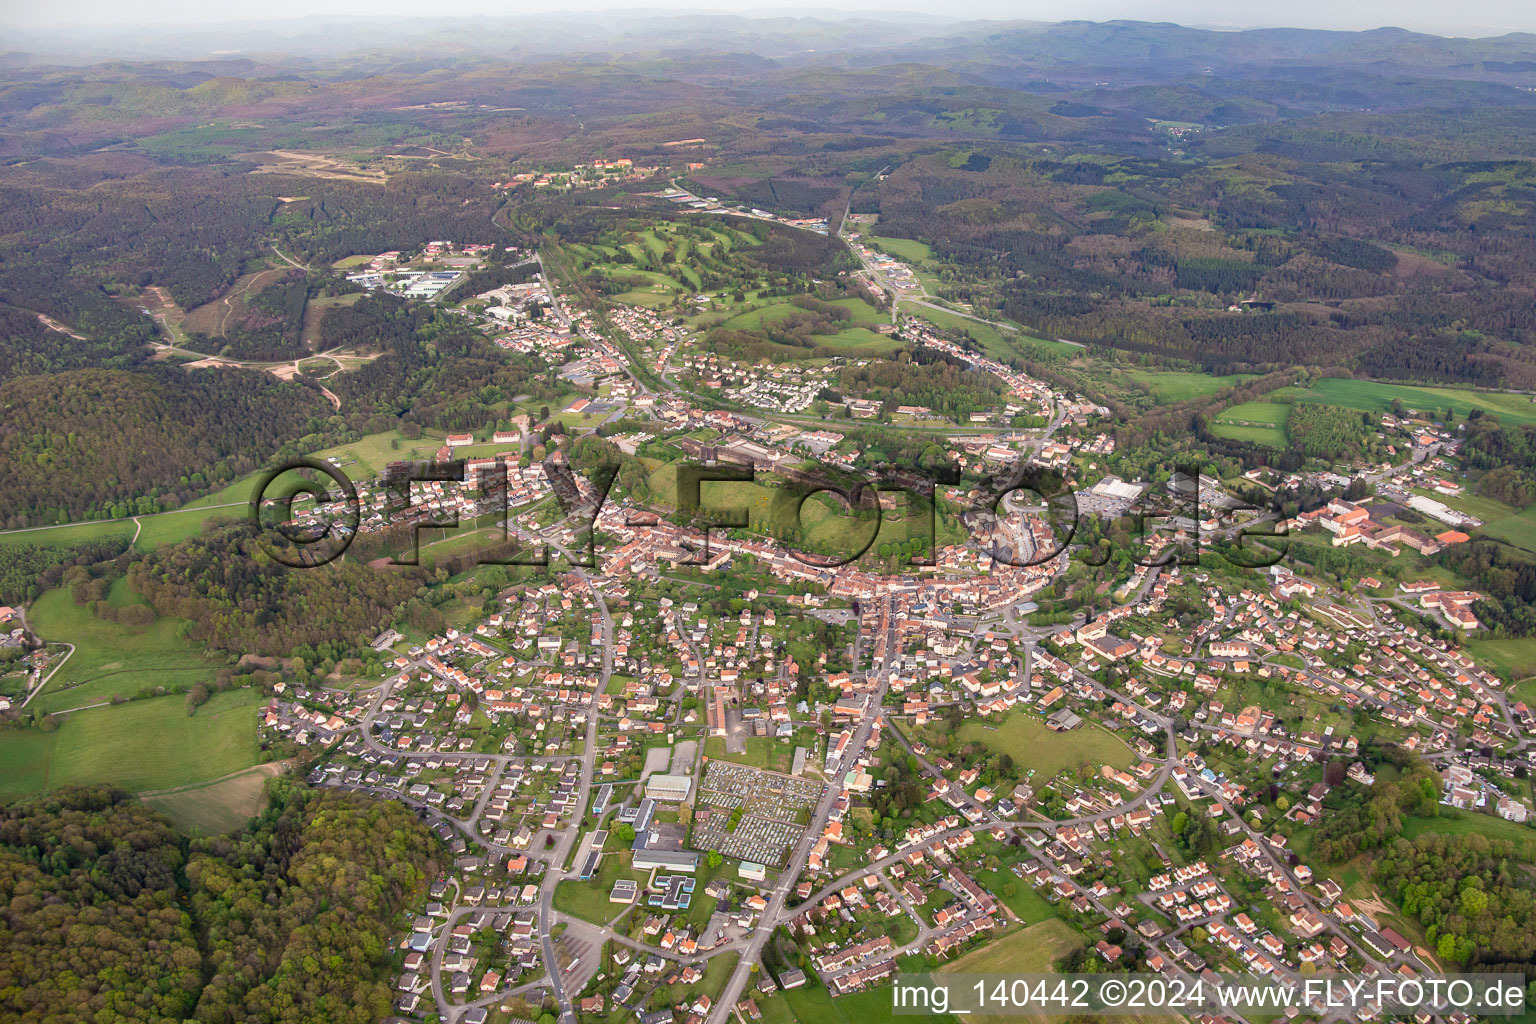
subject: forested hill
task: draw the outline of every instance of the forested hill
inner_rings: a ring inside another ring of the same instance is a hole
[[[436,871],[434,839],[402,805],[333,792],[310,791],[280,780],[272,807],[241,837],[186,841],[162,817],[119,789],[69,789],[0,809],[0,1019],[19,1024],[71,1024],[87,1020],[228,1022],[377,1021],[390,1012],[387,939],[390,923]]]
[[[157,497],[165,497],[172,506],[257,469],[275,452],[321,427],[331,407],[317,391],[252,371],[225,368],[188,371],[156,364],[132,371],[84,369],[44,376],[18,377],[0,385],[0,464],[6,467],[7,486],[0,496],[0,523],[9,528],[107,514],[159,511]]]

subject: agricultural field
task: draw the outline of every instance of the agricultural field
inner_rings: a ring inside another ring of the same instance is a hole
[[[182,831],[189,832],[196,830],[210,835],[231,833],[242,826],[266,806],[266,781],[281,771],[279,765],[265,764],[241,771],[233,775],[210,782],[167,790],[141,793],[141,801],[162,812]]]
[[[186,786],[248,768],[260,760],[256,724],[257,709],[264,699],[259,691],[244,689],[215,694],[190,717],[183,697],[172,695],[95,708],[66,715],[55,733],[31,729],[0,733],[0,799],[74,784],[109,783],[134,791]]]
[[[1085,764],[1094,770],[1105,763],[1126,770],[1137,760],[1124,742],[1100,726],[1088,721],[1068,734],[1051,731],[1040,718],[1026,712],[1014,711],[994,724],[991,720],[970,720],[960,727],[956,737],[963,742],[980,742],[997,753],[1010,755],[1019,770],[1035,769],[1037,779],[1052,777],[1064,770],[1072,771]]]
[[[74,644],[75,650],[29,707],[49,713],[111,700],[115,696],[131,696],[148,687],[173,687],[211,681],[220,662],[193,648],[182,636],[183,620],[160,618],[141,631],[96,617],[88,605],[76,605],[67,589],[54,589],[41,596],[28,612],[29,622],[40,637],[47,641]],[[112,586],[107,599],[117,606],[142,601],[121,578]]]

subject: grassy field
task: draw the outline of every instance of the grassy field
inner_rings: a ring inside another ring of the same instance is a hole
[[[1437,418],[1449,406],[1458,417],[1465,418],[1473,408],[1498,415],[1504,423],[1536,426],[1536,404],[1529,395],[1495,392],[1485,392],[1459,388],[1409,386],[1340,378],[1326,378],[1317,381],[1308,388],[1289,387],[1272,395],[1304,401],[1318,402],[1371,412],[1389,412],[1394,399],[1401,401],[1406,409]]]
[[[405,438],[399,430],[365,436],[357,441],[321,451],[310,457],[324,461],[328,457],[337,457],[341,462],[343,471],[355,482],[378,475],[390,462],[402,460],[416,460],[429,458],[443,445],[442,437],[428,434],[414,440]]]
[[[794,752],[797,746],[809,747],[807,773],[817,770],[811,767],[820,763],[818,755],[820,742],[812,728],[798,730],[793,740],[780,740],[768,737],[747,737],[744,754],[726,754],[724,737],[707,737],[704,752],[706,757],[738,763],[786,774],[792,769]]]
[[[630,262],[619,262],[620,249],[613,245],[595,243],[566,245],[565,252],[574,258],[578,274],[592,274],[642,280],[646,287],[636,287],[614,296],[618,302],[655,308],[670,307],[699,293],[704,272],[723,264],[733,250],[761,244],[754,236],[720,224],[689,220],[689,227],[704,227],[712,237],[706,242],[680,236],[676,222],[660,221],[634,234],[621,245]]]
[[[1027,926],[1056,917],[1055,908],[1031,886],[1008,870],[1006,866],[996,871],[975,871],[973,876],[977,882],[986,888],[1003,903]],[[1005,887],[1013,886],[1013,896],[1005,895]]]
[[[569,880],[560,882],[555,891],[553,903],[555,910],[598,924],[605,924],[625,910],[625,905],[610,902],[608,896],[615,882],[623,877],[643,882],[646,876],[646,872],[636,872],[631,868],[632,854],[627,851],[603,854],[597,873],[590,881]],[[695,898],[703,898],[702,887]]]
[[[1524,680],[1536,676],[1536,637],[1518,637],[1514,638],[1472,638],[1467,644],[1467,651],[1480,663],[1488,663],[1512,681]]]
[[[1053,963],[1073,947],[1085,941],[1071,926],[1055,917],[1018,930],[946,964],[940,968],[940,973],[1036,973],[1049,972]]]
[[[194,716],[187,716],[185,700],[175,695],[77,712],[66,717],[55,733],[27,730],[0,732],[0,799],[71,784],[112,783],[133,791],[181,787],[226,775],[259,762],[255,712],[264,699],[257,690],[235,690],[213,696]]]
[[[1073,947],[1084,944],[1086,940],[1068,924],[1056,918],[1051,918],[1016,931],[942,966],[939,973],[988,974],[1011,974],[1052,973],[1052,964]],[[1053,1024],[1073,1019],[1066,1016],[1027,1016],[965,1015],[966,1024],[1012,1024],[1022,1019]],[[1126,1015],[1111,1015],[1109,1019],[1127,1021],[1179,1019],[1165,1015]]]
[[[133,535],[135,525],[129,520],[101,520],[61,526],[42,526],[0,532],[0,542],[11,542],[42,546],[66,546],[101,539],[120,534],[125,540]]]
[[[1285,424],[1292,406],[1286,403],[1255,401],[1226,407],[1212,423],[1212,429],[1218,436],[1276,447],[1285,447],[1288,443],[1288,435]]]
[[[1536,829],[1489,815],[1464,810],[1458,818],[1437,817],[1433,818],[1410,817],[1405,819],[1402,835],[1409,840],[1426,833],[1438,833],[1456,836],[1460,835],[1479,834],[1491,839],[1505,840],[1513,843],[1520,852],[1522,859],[1528,859],[1536,854]]]
[[[929,245],[918,240],[870,235],[861,238],[874,248],[904,262],[914,263],[930,259],[933,251]]]
[[[1038,778],[1050,778],[1065,769],[1070,770],[1086,765],[1094,769],[1106,764],[1125,769],[1135,763],[1133,752],[1118,738],[1094,723],[1086,722],[1077,729],[1064,733],[1053,732],[1036,716],[1015,710],[999,721],[973,720],[962,725],[957,735],[962,742],[980,742],[996,753],[1010,755],[1020,770],[1035,769]]]
[[[137,517],[141,528],[133,549],[142,553],[167,544],[176,543],[200,532],[211,518],[244,516],[259,474],[250,474],[170,512]],[[398,430],[363,437],[358,441],[330,448],[310,456],[323,461],[328,455],[340,459],[342,472],[356,484],[376,476],[390,461],[429,458],[443,445],[441,437],[430,435],[408,441]],[[63,526],[0,531],[0,540],[43,545],[60,546],[116,535],[133,536],[135,527],[132,519],[91,521]],[[486,446],[503,450],[509,446]]]
[[[182,831],[189,832],[196,830],[209,834],[226,834],[237,830],[266,806],[265,782],[276,773],[276,765],[259,765],[229,777],[207,783],[141,796],[144,803],[162,812]]]
[[[74,644],[75,651],[30,706],[47,713],[108,700],[115,695],[131,696],[146,687],[210,682],[219,663],[194,648],[181,635],[183,620],[162,618],[139,632],[96,617],[88,606],[76,605],[68,590],[58,589],[45,593],[29,610],[29,621],[42,639]],[[118,605],[141,600],[122,579],[109,590],[109,601]]]
[[[721,326],[732,329],[754,329],[798,311],[800,307],[791,302],[774,300],[761,305],[750,306],[723,322]],[[851,325],[870,327],[889,321],[888,315],[858,297],[834,301],[829,304],[848,310],[852,319],[848,321]]]
[[[1477,531],[1478,535],[1492,537],[1536,553],[1536,505],[1521,512],[1511,514],[1501,519],[1485,518],[1485,525]]]
[[[1253,374],[1234,374],[1215,376],[1200,373],[1171,371],[1127,370],[1124,375],[1132,380],[1147,386],[1159,404],[1175,403],[1198,397],[1203,397],[1254,378]]]

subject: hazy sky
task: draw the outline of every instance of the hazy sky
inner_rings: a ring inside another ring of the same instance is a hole
[[[1536,4],[1529,0],[1464,0],[1458,4],[1437,0],[1089,0],[843,0],[816,9],[794,3],[771,9],[760,0],[733,3],[728,0],[564,0],[554,3],[519,0],[463,0],[445,8],[410,0],[372,0],[364,6],[353,0],[265,0],[259,5],[232,5],[204,0],[140,0],[128,6],[116,0],[50,0],[46,3],[0,0],[0,25],[105,27],[116,24],[172,23],[184,26],[255,20],[258,10],[262,18],[331,17],[382,19],[399,16],[425,18],[492,14],[525,15],[574,10],[700,10],[762,13],[770,9],[827,15],[831,12],[908,10],[948,16],[1053,21],[1073,19],[1104,20],[1122,18],[1221,28],[1280,26],[1354,29],[1393,26],[1448,35],[1490,35],[1513,31],[1536,31]]]

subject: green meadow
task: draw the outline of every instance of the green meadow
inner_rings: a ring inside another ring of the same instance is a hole
[[[28,611],[29,622],[40,637],[50,642],[72,643],[76,648],[30,706],[39,710],[53,712],[111,700],[115,696],[132,696],[147,687],[173,687],[211,681],[221,661],[196,650],[182,635],[184,620],[161,618],[140,631],[96,617],[88,605],[76,605],[67,589],[54,589],[41,596]],[[123,580],[118,580],[109,591],[109,601],[118,605],[143,601]]]
[[[0,732],[0,799],[74,784],[109,783],[134,791],[179,787],[216,778],[256,764],[260,759],[256,725],[257,709],[263,698],[256,690],[234,690],[214,695],[190,717],[181,696],[158,697],[68,714],[54,733],[28,729]]]
[[[1254,378],[1253,374],[1234,374],[1215,376],[1193,372],[1171,371],[1127,370],[1123,374],[1132,380],[1145,385],[1160,404],[1170,404],[1207,396]]]

